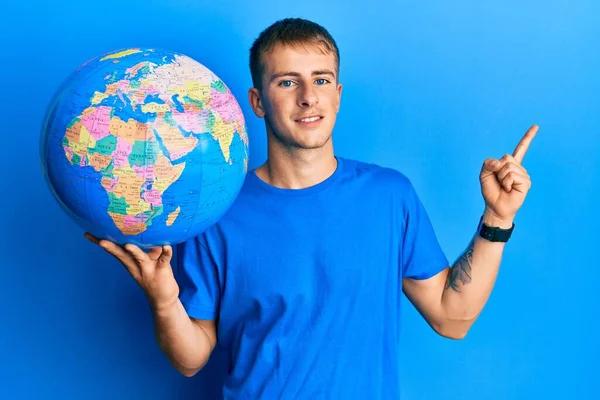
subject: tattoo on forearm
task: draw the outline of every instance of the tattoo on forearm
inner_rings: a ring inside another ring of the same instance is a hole
[[[474,241],[471,241],[467,249],[463,254],[455,263],[451,269],[447,279],[446,288],[450,288],[456,292],[460,292],[461,286],[468,284],[471,280],[471,273],[473,249]]]

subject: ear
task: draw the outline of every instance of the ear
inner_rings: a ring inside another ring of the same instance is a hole
[[[262,106],[259,89],[255,88],[250,88],[248,94],[248,96],[249,102],[254,112],[257,117],[262,118],[265,116],[265,112]]]
[[[337,91],[337,97],[336,112],[338,112],[340,107],[342,90],[342,84],[338,84],[336,89]]]

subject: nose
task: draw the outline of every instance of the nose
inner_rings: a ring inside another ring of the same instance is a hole
[[[313,106],[317,104],[319,100],[316,92],[311,85],[304,85],[299,92],[298,103],[299,106],[308,108]]]

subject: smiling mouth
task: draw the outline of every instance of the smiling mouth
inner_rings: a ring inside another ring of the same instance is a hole
[[[324,117],[318,116],[314,116],[312,117],[308,117],[297,119],[296,118],[296,122],[301,122],[308,123],[317,121],[323,118]]]

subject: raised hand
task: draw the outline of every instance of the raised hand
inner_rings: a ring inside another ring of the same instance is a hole
[[[148,251],[147,253],[137,246],[130,244],[120,246],[108,240],[101,240],[87,232],[83,235],[92,242],[98,245],[119,260],[145,292],[149,300],[152,307],[157,308],[167,307],[177,301],[179,293],[179,288],[174,276],[170,263],[172,258],[172,246],[155,247]]]
[[[507,154],[498,160],[492,158],[486,159],[480,173],[480,182],[483,196],[486,204],[486,208],[499,218],[509,220],[513,218],[520,207],[521,207],[528,192],[531,187],[531,180],[526,170],[522,165],[523,159],[529,147],[539,128],[537,125],[533,125],[526,133],[515,149],[512,155]]]

